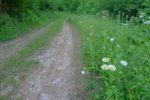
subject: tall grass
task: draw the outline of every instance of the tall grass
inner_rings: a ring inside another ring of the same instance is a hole
[[[0,42],[3,42],[14,39],[25,34],[26,33],[34,29],[46,24],[47,23],[55,17],[57,16],[54,13],[50,12],[39,12],[39,14],[37,15],[33,13],[29,14],[23,14],[25,15],[20,18],[12,17],[11,17],[8,15],[4,15],[0,16]]]
[[[82,37],[82,42],[84,55],[85,65],[85,69],[83,69],[86,73],[90,73],[89,77],[91,78],[94,73],[94,75],[93,80],[90,80],[90,84],[88,86],[92,83],[92,87],[90,91],[88,96],[89,100],[145,100],[149,100],[150,98],[150,76],[149,78],[150,72],[150,39],[149,35],[150,31],[149,28],[150,26],[146,25],[139,25],[135,26],[133,23],[124,24],[118,21],[113,21],[106,17],[102,18],[100,18],[96,16],[87,16],[89,15],[81,16],[76,16],[72,15],[69,20],[73,23],[80,29]],[[106,57],[111,61],[106,62],[105,60],[103,63],[102,59]],[[105,63],[106,65],[106,69],[102,67]],[[121,63],[122,59],[126,64]],[[110,66],[107,66],[111,64],[114,67]]]

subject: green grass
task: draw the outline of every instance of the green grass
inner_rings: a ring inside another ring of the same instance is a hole
[[[149,36],[150,31],[150,29],[149,31],[150,26],[146,25],[135,25],[129,22],[127,26],[123,25],[120,21],[113,21],[106,17],[105,18],[101,18],[97,16],[83,15],[78,16],[74,15],[71,15],[69,20],[79,28],[81,32],[82,40],[82,48],[84,55],[84,59],[85,69],[83,69],[89,73],[90,73],[89,78],[89,83],[88,85],[89,89],[88,96],[89,100],[149,100],[150,98],[150,76],[149,78],[150,72],[150,34]],[[109,70],[104,70],[100,67],[104,64],[111,64],[115,66],[116,68],[115,72],[108,69]],[[106,57],[110,58],[110,62],[106,63],[104,63],[101,59]],[[121,65],[120,61],[123,60],[127,61],[128,65],[126,66]],[[111,41],[112,37],[115,40]]]
[[[20,19],[14,18],[7,15],[0,16],[0,42],[3,42],[15,39],[16,38],[23,35],[28,32],[34,29],[36,29],[46,24],[47,23],[48,23],[53,19],[57,17],[58,16],[54,13],[50,12],[39,12],[39,14],[37,15],[33,14],[25,16]]]
[[[52,26],[50,26],[49,30],[40,36],[36,38],[23,49],[22,49],[17,53],[13,55],[3,62],[4,63],[0,65],[0,82],[1,82],[5,85],[2,87],[12,86],[16,90],[18,89],[20,82],[19,82],[16,80],[15,79],[16,76],[19,76],[19,80],[23,81],[26,77],[33,69],[38,68],[39,64],[38,65],[37,61],[36,61],[29,59],[34,53],[40,49],[46,48],[48,46],[48,42],[52,37],[56,36],[56,33],[59,33],[62,26],[63,20],[64,22],[64,17],[60,17],[54,21]],[[0,100],[9,99],[10,96],[7,95],[7,96],[0,97]],[[11,94],[15,94],[15,90],[14,93],[9,93]]]

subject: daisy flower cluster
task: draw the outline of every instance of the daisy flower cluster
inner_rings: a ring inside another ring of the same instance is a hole
[[[104,64],[100,67],[104,70],[108,70],[115,71],[116,69],[116,67],[115,66],[111,64],[107,64],[110,60],[110,58],[104,57],[106,58],[102,58],[102,61],[106,64]]]
[[[102,70],[108,71],[106,70],[114,71],[118,68],[117,67],[111,64],[107,64],[110,62],[110,58],[104,57],[106,58],[102,58],[102,60],[105,64],[104,63],[101,67]],[[127,66],[128,64],[128,62],[123,60],[121,60],[120,63],[122,66]]]

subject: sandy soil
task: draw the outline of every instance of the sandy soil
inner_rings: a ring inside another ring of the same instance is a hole
[[[68,24],[64,23],[62,30],[59,35],[50,42],[48,47],[51,47],[42,53],[34,55],[34,59],[38,60],[41,64],[42,67],[41,67],[33,72],[22,85],[22,87],[19,92],[16,96],[12,97],[12,100],[18,100],[16,99],[21,98],[24,100],[84,100],[84,95],[82,94],[86,91],[84,91],[85,75],[84,77],[81,73],[82,67],[83,65],[81,59],[77,57],[74,56],[78,56],[74,54],[75,48],[75,43],[76,39],[73,38],[73,33]]]

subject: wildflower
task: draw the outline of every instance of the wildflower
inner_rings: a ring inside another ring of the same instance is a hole
[[[90,36],[92,36],[92,33],[89,33]]]
[[[126,66],[128,65],[127,61],[122,60],[120,61],[121,65]]]
[[[125,26],[129,25],[127,23],[123,23],[124,27]]]
[[[117,47],[120,48],[120,45],[118,43]]]
[[[109,68],[108,69],[112,71],[115,71],[116,69],[117,68],[113,65],[109,65]]]
[[[113,42],[114,40],[114,38],[111,38],[110,41]]]
[[[85,71],[81,71],[82,75],[85,75]]]
[[[144,24],[150,24],[150,21],[145,21]]]
[[[105,62],[105,63],[110,61],[110,59],[105,57],[106,58],[102,58],[102,61]]]
[[[109,69],[109,65],[104,64],[100,67],[104,70],[108,70]]]
[[[139,18],[143,18],[142,14],[140,17],[139,15]]]

